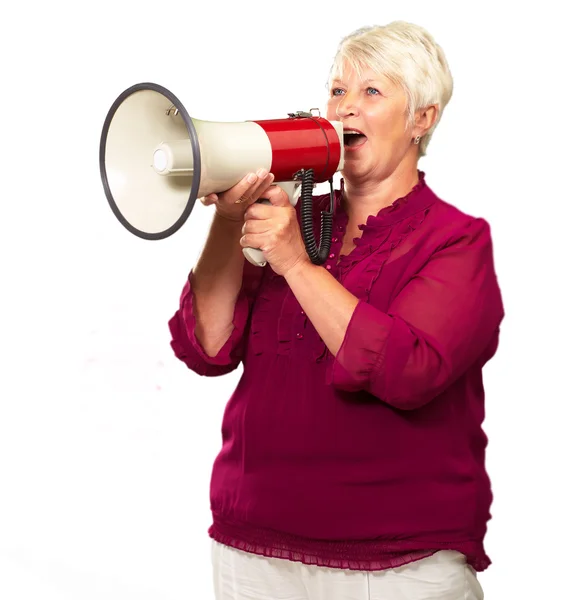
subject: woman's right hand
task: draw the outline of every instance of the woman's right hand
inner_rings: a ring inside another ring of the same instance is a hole
[[[218,194],[211,194],[200,199],[203,205],[208,206],[214,204],[216,207],[216,214],[223,218],[233,221],[240,222],[244,222],[244,214],[246,210],[250,205],[258,200],[273,183],[274,176],[265,169],[260,169],[255,173],[251,173],[247,175],[239,182],[228,190]]]

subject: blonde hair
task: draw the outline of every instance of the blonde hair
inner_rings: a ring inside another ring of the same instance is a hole
[[[423,28],[414,24],[401,21],[396,21],[384,26],[371,26],[360,28],[341,40],[329,74],[328,88],[335,77],[342,78],[345,65],[349,65],[361,78],[363,69],[370,68],[376,73],[386,76],[389,80],[402,87],[407,97],[407,109],[408,127],[413,127],[415,111],[433,104],[438,106],[437,118],[430,130],[422,137],[419,147],[419,157],[424,156],[429,142],[446,106],[451,98],[453,89],[453,80],[443,51],[430,34]]]

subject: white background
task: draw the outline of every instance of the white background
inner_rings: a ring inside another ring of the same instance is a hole
[[[151,80],[172,90],[196,119],[226,121],[285,117],[287,112],[325,105],[327,74],[339,40],[359,26],[405,19],[427,27],[446,51],[455,81],[455,93],[421,165],[435,193],[469,213],[488,219],[493,229],[497,266],[507,311],[499,353],[486,369],[488,461],[495,497],[486,545],[494,564],[479,576],[489,599],[570,598],[567,576],[568,507],[569,299],[567,288],[568,258],[568,39],[560,2],[256,2],[215,3],[102,0],[95,3],[35,2],[4,8],[1,20],[2,92],[0,99],[2,178],[0,360],[0,598],[8,600],[153,600],[212,599],[208,489],[211,466],[221,444],[220,423],[225,404],[241,373],[241,368],[221,379],[201,379],[172,355],[167,322],[176,309],[182,285],[203,244],[212,212],[198,204],[182,231],[162,242],[146,242],[128,233],[113,216],[103,192],[98,167],[99,136],[108,109],[118,94],[134,83]]]

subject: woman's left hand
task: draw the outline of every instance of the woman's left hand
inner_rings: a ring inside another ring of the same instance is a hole
[[[286,193],[282,188],[275,185],[270,187],[264,192],[263,197],[270,201],[272,205],[255,203],[248,207],[244,214],[245,222],[242,230],[243,236],[240,240],[240,246],[245,247],[258,248],[263,251],[266,259],[276,274],[284,276],[292,269],[305,262],[310,262],[300,230],[295,207],[292,206]]]

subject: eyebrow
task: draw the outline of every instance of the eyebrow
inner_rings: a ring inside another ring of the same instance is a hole
[[[361,83],[377,83],[381,84],[380,80],[371,78],[368,78],[364,80],[363,79]],[[345,82],[340,79],[335,78],[334,80],[333,78],[333,83],[340,83],[344,85],[346,85]]]

